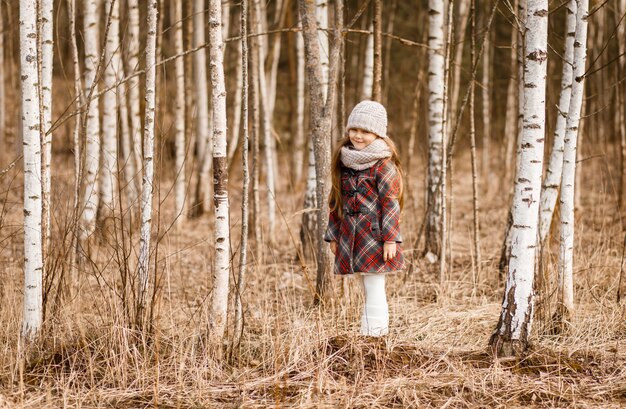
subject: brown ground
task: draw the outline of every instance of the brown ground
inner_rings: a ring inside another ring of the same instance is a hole
[[[481,197],[482,266],[474,284],[471,245],[472,214],[469,155],[462,156],[456,165],[453,190],[452,263],[446,288],[439,288],[438,268],[418,259],[413,275],[399,274],[388,280],[392,332],[383,339],[368,339],[357,335],[362,298],[357,280],[347,280],[347,293],[341,296],[341,278],[333,277],[333,296],[324,308],[313,308],[309,280],[314,281],[314,267],[305,274],[296,261],[296,252],[286,227],[297,237],[302,186],[290,190],[285,182],[280,186],[278,196],[282,214],[275,248],[264,247],[263,262],[251,258],[244,297],[246,320],[241,348],[229,359],[217,360],[214,349],[203,348],[212,258],[210,214],[182,224],[182,228],[163,234],[172,219],[171,177],[166,175],[161,185],[161,225],[157,267],[163,283],[154,334],[146,337],[124,325],[121,303],[115,295],[120,285],[120,238],[92,246],[91,258],[96,264],[85,263],[73,283],[74,297],[66,299],[49,318],[42,340],[24,351],[17,350],[22,298],[21,170],[19,165],[0,178],[0,292],[0,407],[211,407],[398,408],[591,407],[614,408],[626,406],[625,352],[621,342],[626,332],[623,310],[615,302],[622,250],[622,231],[603,157],[584,162],[583,189],[576,231],[575,276],[577,311],[566,335],[545,335],[546,322],[536,318],[529,354],[522,358],[493,360],[485,347],[497,321],[503,289],[496,270],[508,199],[507,192],[497,186],[498,175],[490,175],[488,192]],[[423,213],[423,167],[415,166],[402,224],[406,251],[409,256]],[[71,198],[71,171],[57,175],[55,218],[55,248],[58,252]],[[238,174],[231,179],[233,248],[238,250],[240,219]],[[543,267],[553,285],[559,245],[554,234],[551,248],[544,251]],[[541,316],[551,316],[555,295],[548,291]],[[61,272],[66,257],[54,254],[51,258]],[[135,264],[135,253],[129,256],[131,270]]]

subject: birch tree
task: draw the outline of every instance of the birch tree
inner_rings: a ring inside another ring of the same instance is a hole
[[[294,169],[294,180],[299,181],[301,180],[304,163],[304,150],[306,145],[304,135],[304,120],[305,98],[305,70],[304,47],[304,41],[301,31],[295,33],[296,41],[297,70],[296,75],[296,131],[294,141],[293,165]],[[307,187],[309,186],[307,178]],[[314,173],[314,165],[313,167],[313,175]],[[306,173],[310,174],[311,172]]]
[[[196,189],[192,213],[195,217],[201,215],[204,211],[205,202],[207,193],[206,188],[208,181],[208,173],[210,170],[210,164],[211,152],[207,150],[207,146],[210,146],[210,135],[209,112],[207,80],[206,65],[207,58],[205,48],[200,48],[194,55],[194,68],[193,72],[195,81],[196,97],[196,152],[198,160],[198,171],[196,179]],[[194,0],[193,7],[194,16],[193,19],[193,48],[200,47],[205,44],[205,15],[204,0]]]
[[[43,119],[42,164],[42,195],[43,215],[42,224],[44,257],[46,257],[49,251],[49,245],[51,233],[51,187],[52,123],[52,85],[53,63],[53,50],[54,46],[53,37],[53,0],[40,0],[41,16],[40,30],[41,52],[41,78],[40,82],[41,94],[41,104]]]
[[[139,37],[140,33],[139,10],[138,0],[127,0],[128,12],[128,63],[126,69],[127,75],[131,76],[128,83],[129,99],[128,103],[130,116],[133,157],[137,171],[134,181],[136,191],[141,190],[142,172],[142,134],[140,109],[141,105],[140,100],[140,87],[139,76],[132,77],[131,74],[139,69],[140,47],[140,42]]]
[[[518,165],[516,171],[512,218],[512,250],[508,268],[508,273],[500,318],[494,333],[491,337],[489,343],[495,355],[521,354],[527,347],[532,324],[534,301],[533,283],[537,242],[539,199],[541,184],[545,127],[545,97],[547,53],[548,0],[529,0],[527,6],[524,69],[524,117],[518,149]]]
[[[316,246],[319,236],[315,233],[317,229],[317,213],[310,210],[317,208],[317,188],[316,157],[313,143],[309,139],[308,148],[308,161],[306,186],[304,202],[304,209],[309,210],[302,213],[302,218],[300,236],[301,242],[306,254]],[[329,70],[329,44],[327,35],[319,29],[316,34],[319,46],[320,84],[322,96],[322,101],[326,101],[328,92]],[[328,27],[328,9],[326,4],[326,0],[316,0],[315,7],[315,17],[318,27]],[[307,64],[306,58],[302,61]]]
[[[24,173],[24,296],[22,330],[22,336],[31,341],[38,333],[41,328],[43,317],[43,276],[42,218],[41,137],[43,132],[40,106],[38,52],[39,33],[37,29],[37,3],[29,0],[20,0],[19,6],[20,18],[19,24],[20,42],[20,61],[21,97]]]
[[[323,203],[328,194],[327,183],[330,171],[330,147],[332,108],[335,90],[334,76],[341,42],[341,38],[338,34],[343,27],[343,0],[336,0],[335,6],[336,28],[336,33],[330,60],[331,66],[329,72],[329,85],[326,98],[323,98],[323,88],[321,84],[322,77],[319,60],[320,56],[319,42],[317,38],[317,24],[312,2],[304,0],[298,0],[299,12],[302,25],[305,49],[305,60],[310,99],[310,112],[312,135],[311,141],[314,147],[316,176],[316,203]],[[326,271],[331,263],[328,248],[322,240],[317,240],[317,273],[315,303],[319,303],[324,295],[326,280]],[[328,222],[328,213],[325,209],[317,211],[317,237],[322,237]]]
[[[249,187],[250,181],[248,161],[249,151],[248,124],[248,43],[247,32],[248,0],[241,0],[241,17],[240,26],[241,40],[240,44],[241,68],[241,83],[242,129],[242,204],[241,239],[239,265],[235,293],[235,316],[234,345],[238,345],[243,327],[243,312],[242,297],[247,269],[249,218]]]
[[[116,202],[115,196],[117,191],[118,172],[117,155],[118,138],[117,107],[117,83],[121,77],[120,57],[119,52],[120,47],[119,36],[119,0],[106,0],[105,6],[108,13],[108,34],[106,38],[105,51],[104,83],[106,88],[111,90],[106,91],[103,97],[102,135],[103,139],[101,176],[101,198],[99,218],[102,220],[111,214]]]
[[[442,211],[442,201],[438,186],[441,181],[443,157],[443,125],[445,58],[444,41],[444,0],[429,0],[428,55],[429,59],[428,74],[429,106],[428,113],[429,132],[428,139],[428,172],[427,181],[428,187],[427,200],[426,233],[426,254],[430,253],[435,256],[439,256],[442,243],[441,231]]]
[[[147,31],[145,55],[146,67],[145,92],[145,108],[143,146],[143,174],[141,204],[140,250],[138,263],[139,277],[139,295],[136,318],[138,323],[143,323],[144,313],[146,309],[146,299],[149,287],[149,272],[151,228],[153,185],[154,172],[153,171],[155,120],[156,82],[156,44],[158,9],[158,0],[149,0],[147,11]]]
[[[561,181],[563,165],[564,139],[572,89],[572,81],[574,45],[574,39],[576,28],[576,0],[569,0],[566,6],[566,16],[565,41],[559,103],[552,150],[545,178],[543,182],[541,195],[539,227],[540,235],[540,244],[544,243],[549,231]]]
[[[370,25],[369,33],[367,36],[367,41],[365,51],[364,61],[363,76],[361,99],[371,99],[373,94],[374,82],[374,44],[373,25]]]
[[[230,261],[230,239],[229,216],[228,187],[227,134],[226,111],[226,94],[223,61],[223,41],[221,27],[221,0],[209,0],[209,20],[210,68],[212,92],[213,120],[213,158],[215,225],[215,252],[211,304],[211,323],[213,335],[219,340],[223,339],[226,323],[229,285]]]
[[[575,188],[577,139],[578,135],[584,89],[584,77],[586,66],[587,36],[588,0],[576,0],[576,23],[573,62],[573,80],[571,84],[571,94],[564,139],[563,168],[561,184],[560,206],[560,225],[561,229],[559,275],[559,304],[560,310],[559,319],[568,322],[574,310],[573,272],[573,254],[575,230],[574,208]]]
[[[175,191],[176,215],[184,220],[186,218],[185,205],[186,174],[185,169],[186,144],[185,143],[185,83],[184,58],[176,58],[175,63],[176,93],[175,106],[175,164],[176,168]],[[183,43],[183,35],[182,0],[175,0],[172,4],[174,27],[173,32],[174,42],[174,51],[176,55],[180,55],[184,52]]]
[[[267,198],[268,208],[268,227],[267,238],[270,245],[274,242],[276,219],[275,172],[274,163],[275,148],[271,132],[271,116],[267,83],[264,60],[267,53],[263,40],[257,43],[258,46],[254,49],[258,52],[258,65],[259,97],[262,105],[261,128],[263,135],[266,171]],[[261,22],[263,14],[261,4],[261,0],[254,0],[253,24],[258,34],[263,32]]]
[[[98,0],[86,0],[84,6],[84,39],[85,59],[84,70],[85,74],[86,122],[85,132],[86,132],[84,175],[85,179],[83,197],[84,208],[82,220],[83,239],[90,235],[94,232],[100,193],[98,178],[98,173],[100,161],[100,131],[98,98],[92,99],[92,95],[98,93],[98,87],[96,78],[99,54],[99,49]]]

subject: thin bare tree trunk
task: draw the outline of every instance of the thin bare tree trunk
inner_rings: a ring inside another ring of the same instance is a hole
[[[492,31],[486,31],[483,46],[484,51],[483,54],[482,89],[482,111],[483,123],[481,173],[484,180],[488,180],[490,169],[490,163],[491,151],[490,147],[491,135],[491,91],[493,85],[491,79],[492,64],[491,59],[493,47],[491,46]],[[482,14],[486,17],[486,12]],[[490,186],[487,183],[485,187]]]
[[[524,69],[524,123],[522,127],[518,153],[519,155],[512,215],[512,248],[504,297],[499,321],[495,330],[489,341],[494,355],[519,355],[526,350],[531,330],[534,306],[533,281],[534,283],[538,225],[539,196],[541,191],[541,183],[545,129],[545,95],[547,58],[548,0],[529,0],[527,9]]]
[[[242,61],[239,57],[236,65],[235,94],[233,100],[233,113],[232,132],[228,155],[229,161],[231,161],[235,155],[239,142],[239,138],[241,129],[242,111],[242,87],[243,81],[242,76],[243,69],[241,65]],[[242,50],[242,46],[241,42],[237,42],[237,51],[239,56],[241,56]]]
[[[47,264],[45,259],[48,255],[50,250],[51,224],[51,183],[52,139],[52,87],[54,40],[53,39],[53,0],[40,0],[41,15],[40,22],[40,35],[39,40],[41,43],[41,81],[40,85],[41,89],[41,100],[43,120],[42,159],[42,210],[43,214],[42,223],[44,267]]]
[[[626,100],[626,93],[623,87],[617,87],[618,101],[618,111],[617,115],[619,122],[619,131],[622,161],[621,162],[619,192],[618,200],[620,211],[624,212],[624,198],[626,190]],[[617,70],[619,78],[623,78],[626,73],[626,59],[624,56],[626,52],[626,17],[619,24],[616,38],[618,43],[618,52],[621,57],[618,64]],[[620,0],[618,7],[618,19],[626,14],[626,0]],[[580,193],[580,188],[575,190]]]
[[[209,117],[209,110],[206,65],[207,58],[205,48],[202,48],[194,53],[194,74],[196,93],[196,152],[198,160],[198,165],[196,177],[196,189],[191,214],[196,217],[202,215],[205,211],[206,201],[209,193],[205,190],[208,188],[210,167],[212,157],[210,139],[210,131],[211,127]],[[194,0],[193,35],[193,47],[199,47],[205,44],[205,13],[204,0]]]
[[[100,193],[98,178],[98,172],[100,165],[100,131],[98,98],[92,99],[91,95],[98,92],[97,78],[96,78],[99,54],[98,0],[85,0],[84,21],[85,63],[84,67],[85,75],[85,94],[87,98],[86,114],[86,124],[85,165],[85,181],[83,197],[84,208],[82,220],[82,238],[84,239],[94,233]]]
[[[250,79],[249,83],[250,87],[250,97],[252,101],[251,117],[252,123],[252,180],[253,202],[253,215],[256,263],[262,263],[263,252],[262,233],[260,218],[261,217],[260,200],[260,193],[259,189],[260,181],[259,157],[260,151],[260,111],[258,69],[255,68],[260,63],[258,58],[259,54],[258,50],[260,39],[255,36],[251,38],[251,49],[249,54],[250,64]],[[251,10],[250,15],[254,17],[254,10]],[[251,23],[253,29],[255,25]]]
[[[259,41],[257,50],[259,62],[257,69],[259,70],[258,78],[259,82],[259,97],[263,108],[261,120],[263,136],[265,158],[268,212],[268,226],[266,239],[268,245],[273,245],[275,237],[276,214],[275,175],[274,163],[275,147],[271,133],[271,116],[266,74],[264,60],[267,53],[263,46],[263,41]],[[262,32],[261,19],[262,14],[261,0],[255,0],[254,4],[253,23],[258,33]]]
[[[301,180],[304,163],[305,145],[304,130],[305,89],[304,43],[301,31],[294,34],[296,38],[297,68],[296,91],[296,134],[294,140],[294,159],[293,163],[294,171],[294,180],[297,182]]]
[[[158,0],[149,0],[147,12],[147,34],[145,55],[146,65],[146,72],[145,93],[146,97],[143,145],[143,174],[141,204],[141,220],[140,249],[138,266],[139,272],[139,295],[136,321],[141,328],[144,322],[144,317],[147,311],[147,297],[150,286],[149,278],[151,226],[154,171],[154,141],[155,129],[156,77],[156,45],[158,10]]]
[[[40,34],[37,28],[37,3],[29,0],[20,0],[19,6],[20,14],[19,28],[20,40],[20,66],[22,125],[24,170],[24,298],[21,336],[28,341],[33,340],[41,329],[43,318],[43,271],[42,214],[41,141],[43,131],[40,107],[39,71],[38,66],[39,56],[38,43]]]
[[[136,174],[133,180],[134,185],[132,189],[137,192],[141,191],[142,175],[142,133],[140,107],[140,85],[139,76],[129,78],[128,92],[129,90],[129,102],[132,144],[134,165],[136,170]],[[134,72],[139,70],[140,48],[140,32],[139,9],[138,0],[127,0],[128,10],[128,55],[126,71],[129,76]]]
[[[370,34],[368,34],[366,45],[364,60],[362,89],[361,96],[362,100],[368,99],[372,99],[373,95],[374,81],[374,44],[373,25],[370,25]]]
[[[448,107],[449,101],[448,97],[450,76],[452,30],[453,12],[453,2],[449,2],[445,20],[447,29],[445,49],[443,101],[442,140],[442,161],[440,189],[441,201],[441,250],[439,256],[440,265],[439,266],[440,286],[443,287],[446,281],[446,247],[450,249],[449,261],[452,266],[451,231],[451,225],[446,224],[447,214],[447,175],[448,165],[450,168],[450,214],[452,217],[452,162],[448,163],[451,157],[448,153],[447,138],[449,134]]]
[[[74,164],[74,198],[73,209],[74,225],[71,238],[70,249],[71,247],[69,266],[70,264],[70,278],[67,283],[77,283],[79,278],[77,266],[78,244],[80,230],[78,220],[80,212],[80,198],[82,174],[81,157],[81,145],[80,141],[81,131],[81,116],[77,115],[75,118],[73,134]],[[83,104],[84,100],[82,93],[82,83],[77,45],[76,28],[76,15],[75,0],[67,0],[68,23],[70,31],[70,47],[72,58],[74,74],[75,106],[78,111]]]
[[[479,193],[478,184],[478,171],[476,149],[476,145],[475,108],[475,83],[473,79],[470,86],[470,142],[472,175],[473,205],[473,221],[474,225],[473,238],[474,256],[476,260],[473,279],[474,289],[476,286],[481,274],[481,261],[480,238],[479,208],[478,197]],[[475,0],[471,0],[470,12],[471,24],[471,59],[472,64],[478,64],[475,59],[476,47],[476,32],[475,28],[476,22],[476,17]],[[485,54],[489,54],[489,49],[484,41],[483,46],[485,50]],[[489,31],[485,35],[489,36]]]
[[[222,21],[220,0],[209,0],[209,20],[210,68],[212,92],[213,132],[213,150],[214,201],[215,251],[211,300],[211,308],[210,329],[213,337],[217,342],[223,339],[226,326],[229,286],[230,260],[230,225],[228,189],[227,131],[226,94],[223,60],[223,50],[224,46],[221,27]]]
[[[249,228],[249,186],[250,182],[248,162],[249,151],[248,124],[248,51],[247,26],[248,0],[241,0],[241,23],[240,27],[241,37],[240,47],[241,57],[241,73],[242,83],[237,87],[242,89],[241,98],[241,104],[243,109],[242,116],[242,170],[243,174],[242,187],[242,208],[241,239],[239,265],[235,293],[235,321],[234,340],[233,345],[239,345],[243,329],[243,313],[242,296],[245,285],[245,281],[247,270],[248,236]]]
[[[374,64],[373,65],[373,82],[372,99],[379,102],[382,101],[381,83],[382,79],[382,0],[374,0],[373,37]]]
[[[185,169],[186,149],[185,136],[186,132],[185,115],[185,77],[184,62],[183,58],[176,58],[175,63],[176,93],[175,102],[175,158],[176,173],[175,188],[176,217],[184,221],[187,215],[185,207],[186,199],[186,173]],[[178,55],[182,54],[184,49],[183,44],[183,19],[182,0],[175,0],[172,4],[173,26],[174,24],[173,34],[174,52]]]
[[[118,136],[117,97],[119,93],[117,83],[121,78],[122,70],[120,64],[119,50],[120,46],[119,37],[119,0],[106,0],[105,7],[109,27],[105,47],[104,83],[106,88],[111,90],[104,92],[103,101],[102,136],[103,140],[102,155],[102,164],[100,176],[101,195],[100,208],[98,218],[103,220],[112,215],[117,201],[115,196],[117,192],[118,172],[117,156]]]
[[[559,270],[559,304],[558,319],[562,325],[571,320],[574,308],[573,269],[575,223],[574,214],[575,181],[576,169],[576,147],[584,89],[584,77],[586,65],[588,4],[588,0],[576,0],[576,24],[573,61],[573,79],[571,87],[571,95],[567,117],[566,132],[564,138],[563,168],[561,184],[560,214],[561,230]]]

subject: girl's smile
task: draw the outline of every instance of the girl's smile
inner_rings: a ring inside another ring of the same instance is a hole
[[[357,128],[351,128],[348,132],[349,139],[356,150],[361,150],[370,145],[377,137],[377,135],[373,133]]]

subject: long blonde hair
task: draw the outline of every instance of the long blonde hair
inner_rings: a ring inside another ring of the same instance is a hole
[[[329,206],[331,212],[336,211],[341,219],[342,217],[343,203],[341,193],[341,148],[349,144],[350,140],[347,134],[337,145],[333,154],[331,164],[331,189],[329,195]],[[397,174],[399,181],[399,190],[397,196],[401,209],[403,206],[403,184],[402,180],[403,173],[400,158],[397,152],[396,146],[390,138],[380,138],[383,139],[391,150],[392,155],[390,159],[396,168]]]

